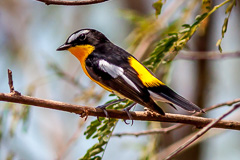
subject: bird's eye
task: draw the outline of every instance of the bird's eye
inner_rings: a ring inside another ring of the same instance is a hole
[[[81,34],[80,36],[79,34],[79,39],[80,41],[84,41],[86,39],[86,35],[85,34]]]

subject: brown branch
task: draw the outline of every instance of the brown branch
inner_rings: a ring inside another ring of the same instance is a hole
[[[118,136],[116,137],[127,136],[135,136],[137,137],[143,135],[149,135],[153,134],[168,133],[174,130],[182,127],[186,125],[187,124],[178,124],[165,128],[157,129],[144,131],[131,133],[130,132],[118,133],[113,134],[112,136]],[[230,106],[236,103],[240,102],[240,98],[236,99],[233,99],[235,100],[225,102],[211,106],[202,110],[205,112],[209,112],[208,111],[227,105]],[[202,114],[203,113],[198,112],[192,115],[195,116]]]
[[[14,90],[11,71],[9,69],[8,74],[10,91],[13,91],[9,94],[5,93],[0,93],[0,101],[10,102],[29,105],[52,109],[69,112],[78,114],[82,117],[94,116],[101,117],[106,117],[106,116],[102,110],[98,108],[89,107],[85,106],[74,105],[56,101],[50,100],[41,99],[28,96],[21,95],[20,93]],[[181,123],[194,125],[198,127],[204,127],[209,123],[214,120],[213,119],[200,117],[183,115],[173,114],[168,113],[164,116],[161,115],[157,113],[147,112],[137,111],[139,112],[130,112],[132,116],[133,120],[152,121],[168,122],[177,123]],[[214,125],[214,127],[219,128],[231,129],[236,130],[240,130],[240,122],[234,121],[220,121]],[[116,110],[108,110],[109,118],[126,119],[124,120],[129,119],[129,116],[125,113],[127,112]]]
[[[88,5],[93,4],[100,3],[108,1],[109,0],[78,0],[74,1],[60,0],[36,0],[44,3],[47,5]]]
[[[175,60],[181,59],[188,60],[219,60],[229,58],[239,58],[240,56],[240,51],[230,53],[226,53],[210,52],[194,52],[190,51],[192,52],[181,52],[176,56]]]
[[[20,95],[7,94],[5,93],[0,93],[0,101],[12,102],[15,103],[31,105],[46,108],[58,110],[68,112],[79,114],[82,117],[89,116],[93,116],[106,117],[103,111],[102,110],[97,108],[77,105],[74,105],[56,101],[50,100],[41,99],[28,96]],[[204,127],[209,123],[214,120],[210,118],[205,118],[193,116],[174,114],[167,113],[163,116],[159,114],[145,111],[145,112],[141,111],[138,111],[134,112],[130,112],[133,118],[133,120],[150,121],[168,122],[175,123],[181,123],[194,125],[197,127]],[[234,121],[230,121],[224,120],[226,121],[221,121],[214,125],[215,128],[223,128],[227,129],[240,130],[240,122]],[[110,118],[125,119],[129,119],[128,115],[123,111],[109,109],[108,112]]]
[[[10,90],[10,93],[14,95],[21,95],[21,93],[17,91],[15,91],[13,84],[12,75],[12,71],[8,69],[8,82]]]
[[[182,124],[177,124],[166,128],[156,129],[144,131],[132,133],[128,132],[120,133],[112,134],[112,136],[118,136],[116,137],[127,136],[135,136],[137,137],[143,135],[147,135],[158,134],[162,133],[163,134],[169,133],[169,132],[181,127],[182,127]]]
[[[165,158],[171,153],[177,149],[177,146],[179,146],[185,143],[192,137],[197,133],[195,132],[190,134],[185,137],[184,137],[170,145],[165,148],[158,153],[157,153],[156,157],[158,157],[155,159],[159,159],[161,160]],[[210,139],[210,138],[223,133],[228,130],[218,129],[213,129],[211,130],[204,135],[206,136],[201,137],[201,140],[199,140],[194,143],[190,146],[188,147],[193,147],[194,145],[198,145],[197,144],[202,142],[208,139]]]
[[[166,159],[167,160],[171,159],[173,157],[186,148],[194,142],[208,131],[216,124],[228,115],[240,107],[240,104],[235,105],[231,110],[230,110],[221,116],[217,119],[214,120],[202,129],[184,144],[181,146],[176,150],[169,155]]]
[[[12,77],[12,71],[8,69],[8,79],[9,81],[8,82],[10,90],[10,93],[13,93],[14,91],[14,89]]]

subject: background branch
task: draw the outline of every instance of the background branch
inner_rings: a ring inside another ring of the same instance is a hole
[[[184,51],[186,52],[181,52],[176,56],[175,60],[181,59],[190,60],[217,60],[229,58],[239,58],[240,56],[240,51],[236,52],[226,53],[210,52],[200,52],[186,51],[188,52]]]
[[[199,138],[203,135],[208,131],[217,123],[231,113],[240,107],[240,104],[235,105],[231,110],[230,110],[221,116],[217,119],[212,121],[211,123],[206,126],[201,130],[194,136],[190,139],[184,144],[179,147],[179,148],[169,155],[166,159],[167,160],[171,159],[173,157],[186,148]]]
[[[156,129],[144,131],[131,133],[130,132],[118,133],[113,134],[112,136],[119,136],[117,137],[126,136],[134,136],[149,135],[153,134],[168,133],[174,130],[182,127],[186,125],[184,124],[175,124],[175,125],[165,128]],[[236,99],[234,99],[234,100],[221,103],[211,106],[202,110],[205,112],[209,112],[208,111],[227,105],[228,106],[230,106],[236,103],[240,102],[240,98]],[[202,114],[203,113],[197,112],[196,113],[192,115],[195,116]]]
[[[86,5],[100,3],[107,1],[109,0],[78,0],[74,1],[58,0],[36,0],[44,3],[47,5]]]

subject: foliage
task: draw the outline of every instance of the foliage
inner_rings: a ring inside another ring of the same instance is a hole
[[[159,0],[155,2],[154,1],[153,5],[152,5],[155,10],[155,14],[156,16],[160,15],[162,8],[163,4],[164,4],[163,0]]]
[[[236,6],[236,0],[232,0],[231,4],[230,2],[225,11],[225,14],[228,14],[226,18],[225,17],[223,25],[222,27],[221,38],[217,41],[216,45],[217,45],[220,52],[222,52],[222,49],[221,44],[225,34],[227,30],[229,18],[231,13],[234,6]]]
[[[218,9],[223,6],[232,0],[227,0],[218,5],[217,5],[210,9],[209,4],[209,0],[203,0],[203,6],[205,6],[207,10],[203,13],[196,16],[195,21],[191,24],[183,24],[181,29],[177,32],[170,33],[164,38],[159,41],[151,54],[149,58],[142,63],[147,66],[150,70],[155,71],[161,63],[169,63],[173,60],[180,50],[184,49],[183,48],[197,30],[202,22],[208,18],[213,13]],[[104,146],[106,146],[111,136],[112,131],[113,131],[117,121],[118,120],[112,119],[109,121],[105,119],[102,123],[101,123],[96,120],[89,125],[85,134],[89,138],[98,138],[99,142],[90,148],[85,155],[81,160],[86,159],[102,159],[99,155],[102,151],[104,154]],[[155,24],[150,21],[153,19],[134,15],[132,12],[125,12],[125,15],[134,22],[137,23],[140,27],[138,31],[142,33],[136,36],[135,40],[132,44],[138,44],[141,39],[148,33],[152,29]],[[228,6],[226,10],[226,15],[228,12],[228,16],[224,22],[222,32],[222,38],[218,43],[221,51],[221,41],[225,34],[227,27],[227,22],[233,7],[237,3],[233,0]],[[159,0],[153,4],[156,12],[156,17],[161,13],[161,9],[163,4],[163,0]],[[114,109],[126,107],[123,105],[115,105]]]
[[[154,70],[154,68],[157,68],[160,63],[171,62],[177,54],[186,44],[197,30],[201,22],[202,22],[207,18],[219,8],[226,4],[229,1],[227,1],[215,6],[213,9],[200,15],[196,16],[195,21],[192,25],[186,24],[182,25],[183,29],[181,30],[177,33],[172,33],[162,40],[160,40],[153,52],[152,52],[150,56],[144,63],[144,64],[148,66],[149,69]],[[226,13],[227,13],[231,12],[232,8],[233,7],[228,7],[226,11]],[[234,3],[235,5],[235,0],[233,0],[233,2],[228,6],[233,6]],[[224,36],[224,34],[227,30],[223,30],[225,31],[222,35]]]
[[[81,158],[79,159],[82,160],[88,159],[95,160],[99,160],[102,158],[98,155],[103,152],[104,155],[105,148],[103,147],[106,147],[109,140],[118,120],[117,119],[99,118],[99,122],[98,119],[97,119],[91,122],[91,123],[87,128],[87,130],[83,133],[85,134],[87,139],[91,138],[93,139],[98,138],[98,143],[97,143],[90,148],[88,150],[85,155]],[[122,109],[126,106],[130,105],[129,101],[125,101],[121,103],[116,105],[109,106],[108,109]],[[117,100],[116,98],[112,100],[107,102],[108,103]],[[111,94],[110,96],[115,96]]]

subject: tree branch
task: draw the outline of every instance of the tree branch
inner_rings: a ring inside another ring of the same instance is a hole
[[[74,1],[60,0],[36,0],[44,3],[47,5],[88,5],[93,4],[100,3],[108,1],[109,0],[78,0]]]
[[[58,110],[68,112],[79,114],[82,117],[89,116],[93,116],[106,117],[103,111],[102,110],[97,108],[84,106],[74,105],[56,101],[50,100],[41,99],[28,96],[2,93],[0,93],[0,101],[3,101],[16,103],[36,106],[46,108]],[[200,117],[183,115],[166,113],[165,117],[155,112],[154,113],[146,111],[145,112],[141,111],[137,111],[135,112],[130,112],[133,118],[133,120],[150,121],[168,122],[175,123],[181,123],[194,125],[197,127],[203,127],[207,125],[209,123],[215,119],[208,118],[204,118]],[[221,121],[214,125],[215,128],[223,128],[227,129],[240,130],[240,122],[234,121],[230,121],[224,120],[226,121]],[[129,119],[128,115],[123,111],[109,109],[108,112],[110,118],[125,119]]]
[[[240,51],[228,53],[209,52],[194,52],[190,51],[188,52],[184,51],[186,52],[181,52],[176,56],[175,60],[181,59],[190,60],[217,60],[229,58],[239,58],[240,56]]]
[[[153,134],[168,133],[174,130],[182,127],[186,125],[187,124],[175,124],[175,125],[165,128],[156,129],[144,131],[138,132],[129,133],[131,132],[116,133],[111,136],[115,136],[120,137],[123,136],[135,136],[137,137],[143,135],[149,135]],[[237,99],[236,99],[229,101],[217,104],[204,109],[203,110],[204,112],[208,112],[209,111],[226,105],[229,106],[230,106],[236,103],[240,102],[240,98],[239,98]],[[192,116],[197,116],[203,113],[197,112]]]
[[[118,136],[116,137],[127,136],[135,136],[137,137],[143,135],[147,135],[158,134],[162,133],[163,134],[169,133],[169,132],[181,127],[183,127],[181,126],[185,124],[177,124],[166,128],[156,129],[149,130],[145,131],[137,132],[132,133],[128,132],[120,133],[112,134],[112,136]]]
[[[21,95],[21,93],[18,93],[20,92],[14,90],[13,82],[12,77],[12,71],[8,69],[8,82],[10,90],[10,93],[14,95]]]
[[[52,109],[68,112],[79,114],[82,118],[85,117],[87,118],[89,116],[106,117],[102,109],[92,107],[75,105],[65,103],[56,101],[50,100],[41,99],[28,96],[21,95],[20,93],[14,90],[12,77],[12,73],[9,69],[8,71],[8,77],[9,81],[10,93],[0,93],[0,101],[10,102],[29,105]],[[194,125],[197,127],[203,127],[207,125],[209,123],[214,120],[214,119],[183,115],[173,114],[168,113],[164,116],[161,115],[155,112],[151,112],[147,111],[143,112],[142,111],[138,111],[136,112],[130,112],[131,115],[133,120],[152,121],[168,122],[177,123],[181,123]],[[214,127],[219,128],[231,129],[236,130],[240,130],[240,122],[234,121],[220,121],[214,125]],[[125,111],[123,111],[109,109],[108,112],[110,118],[125,119],[129,119],[128,113],[127,115]],[[233,102],[229,103],[230,104]]]
[[[221,116],[219,118],[214,120],[206,126],[196,134],[184,144],[182,145],[176,150],[169,155],[166,159],[167,160],[171,159],[173,157],[186,148],[199,138],[203,135],[208,131],[216,124],[221,120],[234,111],[240,107],[240,104],[235,105],[231,110],[230,110]]]

